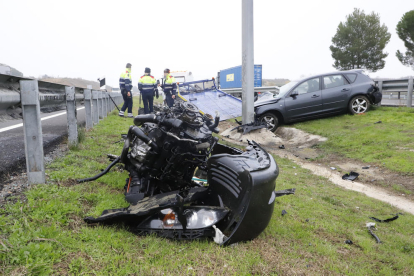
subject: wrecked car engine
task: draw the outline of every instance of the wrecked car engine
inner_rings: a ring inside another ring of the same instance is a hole
[[[153,234],[168,238],[182,240],[188,239],[211,238],[223,245],[254,239],[267,227],[272,215],[276,196],[275,189],[275,181],[279,172],[278,166],[272,157],[256,143],[251,141],[244,151],[220,144],[213,133],[218,133],[219,115],[214,118],[210,115],[200,113],[196,106],[188,102],[178,102],[171,108],[166,107],[154,114],[135,116],[134,125],[129,128],[128,134],[123,136],[125,142],[120,156],[108,155],[113,162],[101,173],[94,177],[80,180],[82,182],[94,180],[105,174],[117,163],[123,163],[130,176],[125,181],[125,198],[131,205],[126,208],[105,210],[99,218],[88,217],[84,219],[88,223],[100,223],[104,224],[125,223],[130,230],[140,235]]]

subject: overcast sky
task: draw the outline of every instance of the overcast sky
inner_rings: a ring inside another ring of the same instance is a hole
[[[159,0],[109,1],[73,0],[69,1],[19,0],[0,0],[0,62],[14,67],[28,76],[38,77],[43,74],[64,77],[80,77],[93,80],[106,75],[108,85],[117,86],[119,76],[128,61],[132,64],[132,77],[135,86],[145,67],[151,67],[153,76],[160,78],[164,68],[192,71],[196,79],[215,77],[218,71],[241,64],[241,0],[212,0],[208,1],[192,0],[163,1]],[[414,0],[363,0],[296,1],[254,0],[254,10],[255,64],[263,64],[263,78],[283,78],[296,79],[302,76],[333,71],[333,61],[329,47],[338,25],[355,7],[363,9],[367,13],[375,12],[380,14],[381,20],[388,28],[392,38],[385,49],[389,54],[384,69],[369,75],[383,77],[395,78],[403,76],[414,75],[414,71],[402,65],[395,56],[396,50],[406,51],[395,31],[396,25],[404,13],[414,8]]]

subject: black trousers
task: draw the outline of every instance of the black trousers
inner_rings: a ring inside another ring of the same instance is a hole
[[[142,93],[142,97],[144,108],[144,114],[148,114],[153,112],[153,93]]]
[[[174,99],[173,99],[171,94],[170,93],[166,93],[165,96],[166,101],[168,106],[171,108],[174,104]]]
[[[128,113],[132,113],[133,100],[132,97],[132,92],[130,92],[130,96],[128,98],[127,93],[129,93],[125,90],[122,90],[121,93],[123,97],[124,103],[121,109],[122,113],[123,112],[128,108]]]

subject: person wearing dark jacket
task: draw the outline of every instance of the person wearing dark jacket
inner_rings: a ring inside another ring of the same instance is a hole
[[[128,107],[128,116],[129,118],[133,118],[132,109],[133,104],[132,95],[132,86],[131,69],[132,66],[129,62],[126,66],[126,70],[122,73],[119,80],[119,84],[124,102],[123,106],[119,112],[119,116],[124,117],[124,113]]]
[[[170,75],[170,69],[165,69],[164,72],[164,81],[162,85],[162,88],[165,94],[166,100],[168,106],[171,107],[174,105],[174,100],[176,96],[177,86],[176,82],[174,77]]]
[[[149,69],[151,68],[145,68],[145,73],[140,79],[138,83],[138,89],[139,89],[142,96],[142,98],[144,106],[144,114],[154,113],[153,112],[153,99],[156,93],[157,100],[159,97],[158,90],[156,85],[156,81],[154,77],[150,75],[151,70]]]

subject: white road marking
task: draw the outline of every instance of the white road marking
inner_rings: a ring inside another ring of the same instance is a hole
[[[19,123],[19,124],[14,125],[0,129],[0,133],[6,131],[20,127],[24,126],[23,125],[23,123]],[[41,118],[41,121],[49,119],[66,114],[66,110],[65,112],[58,113],[56,114]],[[86,108],[84,107],[81,107],[79,108],[76,109],[79,110]]]

